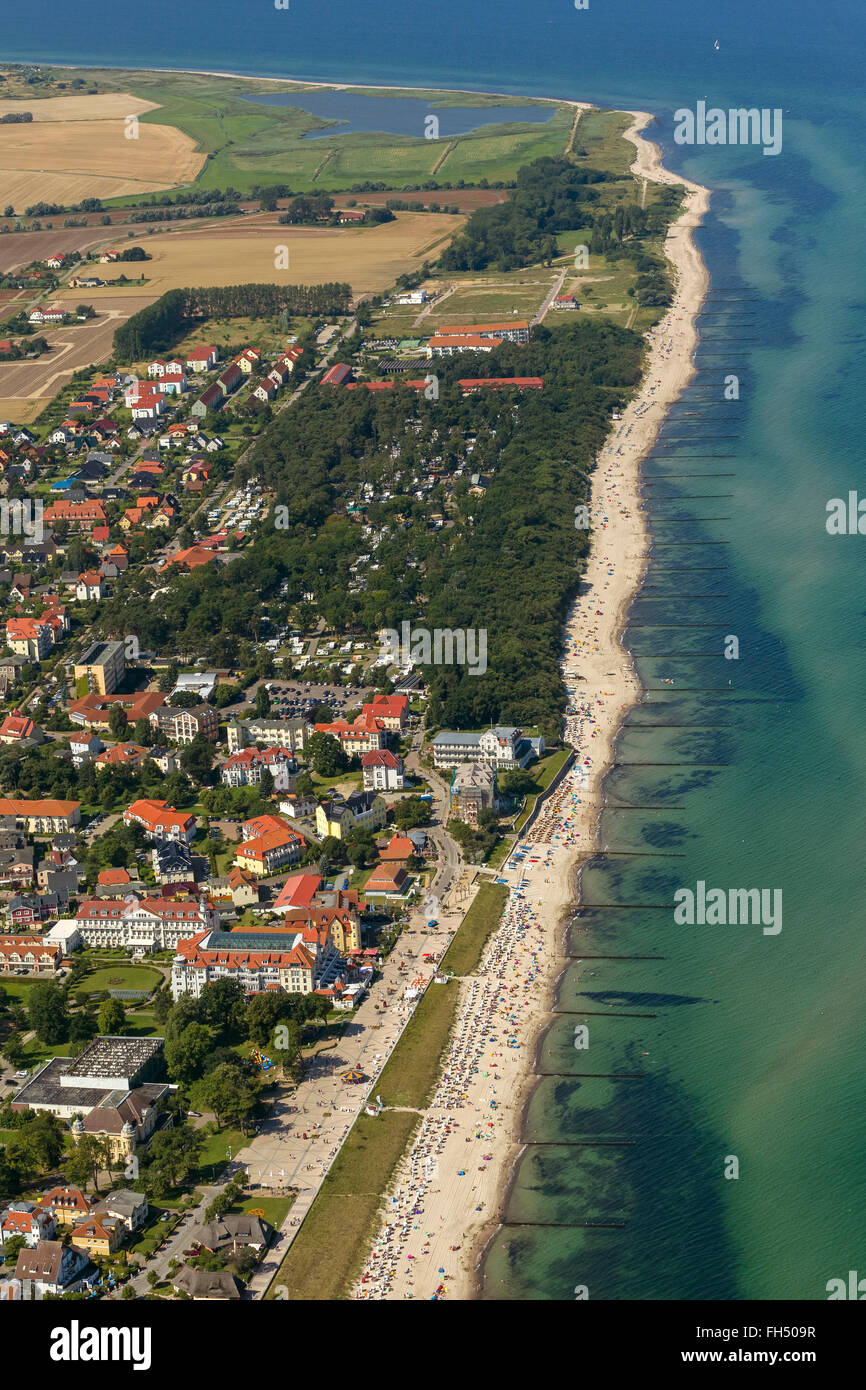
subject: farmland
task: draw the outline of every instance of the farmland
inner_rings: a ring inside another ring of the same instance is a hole
[[[234,188],[245,194],[256,184],[287,183],[296,191],[344,189],[365,180],[382,181],[397,189],[435,177],[444,182],[513,179],[519,166],[541,155],[561,153],[568,140],[572,122],[571,107],[550,102],[551,119],[543,124],[520,122],[493,125],[449,139],[435,140],[383,133],[339,133],[312,141],[303,139],[306,132],[325,130],[329,123],[301,109],[304,94],[313,85],[201,74],[98,70],[88,74],[98,86],[116,85],[153,107],[142,115],[141,130],[158,125],[173,127],[186,135],[204,162],[196,174],[180,174],[171,167],[164,168],[164,187],[187,178],[203,188]],[[448,92],[403,94],[429,97],[431,107],[526,104],[511,98]],[[247,94],[298,92],[299,106],[258,105],[243,99]],[[351,88],[364,94],[391,97],[400,93]],[[131,202],[138,189],[118,190]]]
[[[398,213],[392,222],[372,227],[321,228],[279,226],[273,214],[197,225],[147,238],[146,293],[140,285],[73,290],[64,285],[49,299],[70,310],[84,299],[98,312],[95,320],[44,332],[52,351],[38,360],[0,365],[0,418],[30,424],[75,370],[110,359],[114,331],[124,320],[171,288],[274,281],[283,276],[288,283],[313,284],[348,279],[355,296],[384,291],[399,275],[437,257],[448,240],[464,222],[462,217],[444,214]],[[275,247],[289,247],[289,271],[275,271]],[[226,327],[226,341],[235,341],[235,334]]]
[[[442,214],[398,213],[394,221],[372,227],[331,227],[279,226],[274,216],[224,221],[216,227],[193,226],[147,238],[146,249],[152,259],[147,263],[148,295],[152,300],[171,288],[279,281],[308,284],[348,280],[355,296],[383,291],[402,273],[419,267],[425,259],[434,260],[464,221],[459,216]],[[99,310],[105,296],[122,303],[124,291],[89,289],[87,299]],[[289,270],[275,270],[276,247],[289,247]],[[81,291],[62,290],[59,298],[68,302],[81,299]],[[140,290],[130,286],[129,296],[140,296]]]
[[[9,363],[0,366],[0,417],[24,424],[31,423],[48,402],[78,369],[107,360],[111,354],[113,334],[119,323],[149,302],[153,296],[142,297],[140,289],[136,295],[123,299],[110,295],[99,302],[96,320],[45,331],[44,335],[52,351],[38,360]],[[73,306],[82,300],[82,291],[68,291],[69,302]]]
[[[194,180],[204,161],[192,138],[173,126],[147,121],[153,102],[124,93],[0,103],[0,111],[27,110],[33,113],[33,123],[0,125],[0,203],[13,205],[19,213],[27,206],[42,201],[71,205],[87,197],[110,198],[125,194],[139,194]],[[142,117],[136,126],[127,126],[126,117]]]

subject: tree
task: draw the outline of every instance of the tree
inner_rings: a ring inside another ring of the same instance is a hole
[[[242,1021],[244,1012],[244,994],[242,986],[237,980],[223,978],[208,984],[202,991],[199,1001],[203,1018],[206,1024],[210,1025],[217,1034],[227,1033],[239,1027]]]
[[[256,715],[260,718],[266,717],[270,713],[271,707],[271,703],[269,694],[264,684],[260,684],[256,690],[255,705]]]
[[[195,1131],[187,1124],[176,1125],[172,1128],[158,1131],[153,1136],[142,1164],[142,1175],[146,1191],[149,1187],[156,1195],[161,1195],[185,1182],[198,1165],[205,1136]]]
[[[109,998],[103,1002],[99,1009],[98,1020],[98,1032],[103,1035],[118,1035],[122,1032],[126,1024],[126,1017],[124,1007],[119,999]]]
[[[396,807],[394,813],[395,824],[402,829],[410,829],[427,824],[430,819],[429,803],[422,801],[418,796],[412,796],[401,801]]]
[[[136,1298],[136,1294],[135,1290],[131,1284],[127,1283],[124,1287],[121,1296],[124,1301],[129,1301]]]
[[[285,1009],[285,998],[276,993],[260,992],[253,996],[245,1012],[244,1020],[248,1038],[259,1047],[264,1047],[270,1039],[273,1030],[283,1016]]]
[[[14,1031],[9,1034],[2,1047],[2,1056],[15,1068],[20,1067],[26,1055],[21,1033]]]
[[[109,730],[112,736],[116,739],[121,740],[126,738],[128,734],[129,722],[126,712],[121,705],[113,705],[110,710],[109,715]]]
[[[14,1267],[17,1263],[18,1253],[28,1245],[25,1237],[21,1235],[13,1235],[6,1238],[4,1249],[4,1259],[6,1264]]]
[[[532,793],[538,789],[533,776],[524,769],[516,769],[504,774],[500,781],[500,788],[504,795],[512,799],[516,799],[520,797]]]
[[[194,692],[189,690],[182,689],[173,692],[168,702],[172,708],[194,708],[201,703],[200,696]]]
[[[331,735],[319,732],[312,735],[305,743],[305,756],[319,775],[325,777],[331,777],[346,769],[348,761],[338,740]]]
[[[173,1007],[170,992],[165,986],[161,986],[153,999],[153,1013],[155,1021],[161,1025],[166,1022]]]
[[[212,1044],[213,1034],[211,1029],[200,1023],[190,1023],[175,1040],[165,1042],[165,1058],[170,1077],[184,1085],[194,1081],[202,1074],[207,1056]]]
[[[155,744],[157,736],[156,732],[150,722],[145,718],[136,719],[133,732],[133,738],[136,744],[145,747],[151,747]]]
[[[211,1071],[191,1088],[190,1095],[196,1109],[214,1114],[218,1130],[224,1118],[237,1119],[246,1114],[255,1102],[255,1096],[248,1091],[248,1079],[235,1068],[224,1064]]]
[[[279,1061],[286,1074],[298,1079],[302,1069],[302,1031],[300,1023],[294,1019],[289,1019],[275,1027],[268,1047],[274,1059]]]
[[[64,1170],[67,1182],[86,1189],[88,1182],[92,1182],[95,1190],[99,1192],[99,1175],[102,1170],[110,1168],[110,1145],[108,1140],[95,1135],[83,1134],[78,1139],[71,1151],[64,1158]]]
[[[182,749],[180,756],[180,761],[183,771],[197,783],[206,783],[212,779],[213,745],[202,733],[198,733],[189,744]]]
[[[38,1112],[19,1130],[18,1139],[34,1169],[41,1172],[51,1171],[59,1164],[64,1151],[65,1127],[56,1116],[48,1112]]]
[[[65,1042],[68,1036],[69,1016],[64,993],[56,981],[37,981],[30,989],[28,996],[28,1015],[30,1024],[36,1032],[38,1040],[47,1046]]]

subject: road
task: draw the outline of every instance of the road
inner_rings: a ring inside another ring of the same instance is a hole
[[[531,320],[531,325],[535,326],[543,321],[547,313],[550,309],[556,296],[561,292],[566,276],[571,269],[571,265],[567,265],[559,274],[554,284],[541,307],[536,313]]]
[[[433,967],[422,959],[426,953],[441,959],[478,889],[454,891],[460,868],[459,848],[442,825],[447,814],[447,788],[438,775],[423,770],[434,791],[434,813],[439,824],[428,827],[428,835],[439,851],[436,869],[425,901],[410,916],[407,932],[386,960],[381,977],[347,1021],[346,1030],[334,1047],[319,1051],[290,1100],[285,1098],[256,1138],[237,1157],[247,1168],[250,1182],[279,1190],[294,1188],[298,1194],[275,1243],[249,1285],[254,1298],[263,1297],[356,1118],[369,1099],[375,1099],[375,1082],[416,1007],[402,998],[407,985],[417,976],[430,977]],[[343,1083],[339,1074],[353,1067],[364,1073],[366,1083],[357,1087]],[[416,763],[423,736],[423,724],[413,737],[413,755]],[[435,928],[426,926],[430,919],[436,919]]]

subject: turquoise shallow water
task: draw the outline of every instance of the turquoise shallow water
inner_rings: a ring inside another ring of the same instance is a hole
[[[38,15],[16,12],[3,29],[4,56],[183,67],[571,96],[655,111],[667,163],[714,188],[713,207],[699,240],[712,277],[694,383],[673,414],[645,470],[655,554],[628,635],[649,694],[622,732],[603,825],[605,849],[642,853],[601,858],[584,873],[584,902],[651,905],[584,911],[573,927],[573,951],[657,959],[574,964],[563,980],[560,1007],[576,1011],[550,1034],[551,1077],[541,1083],[526,1118],[531,1147],[510,1201],[511,1226],[493,1245],[484,1273],[488,1297],[570,1299],[581,1284],[597,1299],[823,1298],[827,1282],[866,1259],[863,1031],[864,961],[862,815],[866,785],[866,602],[863,595],[865,537],[828,537],[824,525],[826,501],[865,484],[861,448],[866,284],[861,249],[866,200],[862,170],[864,12],[842,1],[761,5],[731,0],[722,13],[706,0],[594,0],[585,13],[553,0],[438,4],[433,26],[426,7],[301,3],[251,25],[249,7],[217,0],[177,8],[155,0],[146,31],[106,27],[89,0],[70,10],[50,0]],[[705,97],[712,103],[783,108],[785,141],[775,159],[749,148],[686,148],[673,144],[673,111]],[[785,924],[777,937],[751,927],[676,927],[669,909],[675,889],[702,879],[712,886],[782,888]],[[580,1077],[568,1025],[586,1020],[605,1076]],[[741,377],[740,403],[721,402],[721,377],[730,370]],[[740,638],[738,662],[719,655],[725,634]],[[739,1158],[740,1179],[722,1177],[728,1155]],[[654,804],[651,813],[615,809],[622,802]]]

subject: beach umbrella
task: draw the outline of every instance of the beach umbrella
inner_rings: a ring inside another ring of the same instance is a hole
[[[340,1079],[345,1083],[357,1084],[364,1080],[363,1074],[357,1069],[353,1068],[341,1074]]]

